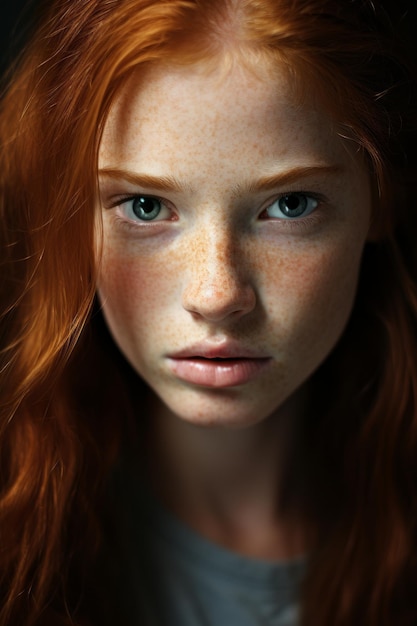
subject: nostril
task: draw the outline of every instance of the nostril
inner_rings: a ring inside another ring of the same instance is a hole
[[[183,300],[183,308],[193,315],[204,318],[210,321],[217,322],[230,317],[239,317],[249,313],[256,307],[256,297],[254,294],[250,297],[243,295],[238,296],[235,294],[231,294],[231,297],[225,298],[187,298]]]

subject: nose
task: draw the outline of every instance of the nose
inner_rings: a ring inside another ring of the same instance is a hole
[[[195,238],[186,255],[189,260],[182,295],[182,303],[184,308],[194,315],[211,322],[219,322],[231,317],[235,319],[250,313],[256,306],[256,294],[253,285],[243,270],[247,263],[243,263],[244,251],[239,249],[238,243],[232,233],[217,231],[208,227]]]

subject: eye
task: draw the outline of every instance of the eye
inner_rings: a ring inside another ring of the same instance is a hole
[[[264,212],[265,216],[270,218],[291,219],[301,217],[305,217],[311,213],[317,207],[319,203],[318,199],[303,193],[290,193],[282,196],[275,200]]]
[[[138,195],[124,201],[121,205],[124,209],[126,217],[132,220],[149,221],[153,221],[167,219],[170,217],[170,212],[162,200],[152,196]]]

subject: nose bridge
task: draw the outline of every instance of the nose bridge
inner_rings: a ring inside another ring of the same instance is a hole
[[[219,320],[230,315],[246,314],[255,306],[255,293],[248,277],[245,273],[242,264],[244,251],[237,235],[229,224],[209,223],[199,225],[198,230],[195,234],[188,254],[189,264],[183,292],[183,306],[191,312],[211,320]]]
[[[199,271],[205,274],[209,281],[214,278],[216,282],[230,278],[235,272],[238,252],[236,243],[236,237],[233,233],[231,227],[227,225],[220,226],[216,224],[209,223],[199,228],[198,234],[196,235],[195,262],[199,264]]]

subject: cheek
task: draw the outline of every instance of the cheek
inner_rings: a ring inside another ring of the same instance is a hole
[[[166,322],[166,313],[177,289],[174,278],[178,273],[177,268],[162,256],[142,256],[126,253],[126,248],[122,249],[117,246],[110,246],[104,248],[98,283],[98,292],[108,324],[116,337],[131,337],[141,335],[145,336],[150,329],[157,324],[162,328]]]
[[[285,255],[278,258],[271,253],[265,257],[263,264],[266,268],[263,273],[262,298],[268,317],[274,325],[276,341],[281,341],[290,336],[307,350],[321,342],[325,350],[336,342],[343,330],[349,317],[355,297],[363,245],[359,238],[359,243],[352,241],[323,242],[319,244],[306,247],[288,247]]]

